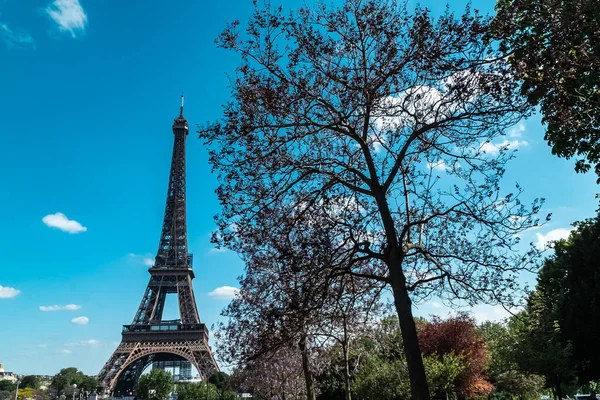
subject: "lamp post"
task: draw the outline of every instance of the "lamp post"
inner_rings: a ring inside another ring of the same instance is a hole
[[[17,383],[15,395],[15,400],[18,400],[18,394],[20,381],[18,380],[17,379]]]
[[[73,400],[75,400],[75,391],[77,387],[77,384],[74,384],[72,385],[73,389]]]

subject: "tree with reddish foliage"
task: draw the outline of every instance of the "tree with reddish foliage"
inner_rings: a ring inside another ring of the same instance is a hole
[[[424,356],[443,359],[444,355],[452,355],[462,357],[465,363],[461,373],[456,378],[454,385],[459,396],[469,397],[488,394],[493,390],[493,386],[488,382],[485,373],[489,360],[489,353],[486,340],[482,333],[477,330],[474,319],[466,314],[462,313],[442,321],[439,317],[433,317],[432,321],[421,325],[418,334],[420,344]]]

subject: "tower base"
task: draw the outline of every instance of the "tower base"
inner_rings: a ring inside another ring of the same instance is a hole
[[[208,341],[208,332],[204,324],[185,325],[181,324],[163,324],[156,325],[125,325],[121,342],[101,371],[98,377],[106,393],[110,393],[117,396],[133,395],[135,385],[144,370],[152,363],[171,362],[180,360],[188,362],[197,369],[201,379],[207,379],[219,369],[213,357]]]

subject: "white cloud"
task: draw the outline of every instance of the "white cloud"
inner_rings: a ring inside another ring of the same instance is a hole
[[[384,151],[384,147],[387,143],[387,140],[385,136],[382,132],[377,132],[379,133],[373,133],[368,135],[368,139],[367,139],[369,146],[372,146],[375,153],[380,153],[383,149]],[[357,143],[356,146],[360,146]]]
[[[234,287],[228,286],[223,286],[215,289],[209,293],[207,294],[210,296],[219,300],[230,300],[234,298],[239,289]]]
[[[41,348],[46,348],[49,346],[46,344],[39,344],[38,347]]]
[[[151,267],[154,265],[154,260],[149,253],[142,255],[137,254],[133,253],[129,253],[128,256],[129,257],[137,263],[143,264],[143,265]]]
[[[40,310],[45,312],[56,311],[73,311],[81,309],[81,305],[72,304],[68,304],[63,306],[58,305],[46,306],[40,306],[39,308]]]
[[[15,32],[9,28],[6,24],[0,24],[0,36],[9,47],[16,46],[22,47],[27,46],[33,46],[34,42],[33,38],[29,34],[22,32]]]
[[[484,304],[480,305],[476,305],[471,309],[472,315],[479,324],[486,321],[499,322],[509,317],[513,314],[517,313],[521,310],[519,308],[515,308],[508,310],[500,305],[487,305]]]
[[[512,308],[508,311],[500,305],[495,305],[479,304],[472,307],[465,306],[456,308],[451,308],[438,301],[429,301],[429,302],[423,304],[429,306],[424,308],[418,309],[415,313],[416,316],[421,316],[427,318],[433,315],[437,315],[443,318],[447,318],[452,316],[456,316],[459,312],[467,312],[475,319],[478,324],[487,321],[499,322],[511,316],[511,312],[514,314],[521,310],[518,308]],[[435,308],[434,312],[431,308]]]
[[[430,169],[441,171],[445,171],[449,168],[448,167],[445,163],[444,160],[440,160],[436,162],[428,162],[427,164],[427,168]]]
[[[513,224],[517,224],[523,222],[527,220],[527,217],[524,216],[512,215],[510,216],[509,217],[509,221]]]
[[[397,96],[389,96],[381,100],[372,111],[374,118],[375,127],[379,130],[393,129],[416,122],[414,116],[419,115],[420,122],[433,122],[440,115],[444,115],[444,112],[449,111],[448,107],[445,107],[442,101],[444,93],[433,87],[423,85],[419,85],[408,89]]]
[[[100,345],[101,344],[99,340],[94,339],[91,339],[87,340],[83,340],[78,342],[74,342],[65,344],[65,346],[70,347],[96,347]]]
[[[72,37],[75,37],[75,31],[84,31],[87,21],[87,16],[78,0],[54,0],[53,3],[46,8],[47,14],[58,24],[61,31],[67,31],[71,33]]]
[[[71,320],[73,324],[82,325],[87,325],[89,321],[89,319],[88,318],[84,316],[82,316],[74,318]]]
[[[550,231],[545,234],[536,233],[537,239],[536,245],[538,249],[543,249],[552,247],[550,242],[556,241],[562,239],[568,239],[571,229],[560,228],[556,229]]]
[[[65,354],[70,354],[72,353],[71,350],[65,349],[64,348],[61,352]]]
[[[525,131],[525,124],[523,123],[519,123],[519,124],[509,129],[507,133],[508,137],[515,138],[521,138],[522,136]]]
[[[6,287],[0,286],[0,299],[5,298],[12,298],[16,296],[20,293],[20,292],[21,291],[11,287]]]
[[[513,140],[512,141],[504,140],[503,142],[497,143],[485,142],[480,146],[480,150],[490,155],[496,155],[501,151],[499,150],[505,149],[514,150],[520,147],[527,146],[529,142],[525,141]]]
[[[145,265],[150,267],[154,265],[154,260],[150,259],[152,258],[145,257],[142,262]]]
[[[58,212],[54,214],[47,215],[41,219],[48,227],[56,228],[71,234],[75,234],[87,231],[87,227],[82,226],[80,223],[74,220],[70,220],[62,213]]]

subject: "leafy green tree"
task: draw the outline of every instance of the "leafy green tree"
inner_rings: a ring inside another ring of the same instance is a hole
[[[507,371],[516,369],[513,352],[515,344],[515,340],[510,334],[507,325],[504,323],[487,321],[482,324],[478,328],[485,337],[490,355],[487,374],[493,384],[495,383],[499,375]]]
[[[32,375],[27,375],[22,378],[20,382],[20,387],[26,388],[39,389],[40,385],[40,379],[38,376]]]
[[[227,393],[231,391],[231,383],[230,376],[226,373],[222,371],[219,371],[210,376],[208,382],[214,386],[219,395],[219,396],[223,396]]]
[[[526,309],[522,312],[512,317],[509,322],[510,334],[516,338],[514,351],[515,361],[521,371],[544,376],[547,386],[551,389],[555,398],[560,399],[569,392],[569,387],[573,384],[576,378],[573,373],[573,369],[570,344],[563,341],[560,334],[560,330],[553,292],[550,288],[541,286],[538,282],[538,288],[530,295]],[[547,279],[547,274],[538,277],[538,281]],[[556,280],[555,284],[560,284],[560,280]]]
[[[405,361],[397,360],[390,360],[375,354],[371,355],[366,355],[362,360],[359,371],[355,375],[352,387],[353,395],[357,398],[367,400],[385,400],[406,399],[410,399],[410,391],[408,373],[408,369]]]
[[[547,129],[545,138],[552,147],[553,153],[561,157],[570,158],[577,155],[576,171],[585,172],[593,166],[600,179],[600,48],[600,8],[596,0],[497,0],[496,10],[497,14],[494,24],[493,35],[501,41],[501,49],[508,57],[518,78],[522,80],[522,91],[533,105],[539,104]]]
[[[437,399],[448,399],[452,394],[452,398],[456,396],[456,384],[460,377],[466,370],[468,363],[464,355],[457,355],[453,353],[447,353],[440,357],[434,355],[430,357],[425,357],[425,363],[430,389],[431,397]]]
[[[199,383],[187,383],[185,384],[178,384],[176,389],[177,395],[178,400],[203,400],[202,394],[203,394],[202,390],[202,386],[206,385]]]
[[[149,373],[141,376],[136,385],[136,395],[139,400],[167,400],[170,392],[172,391],[173,383],[172,375],[166,371],[158,369],[152,369]]]
[[[561,287],[554,300],[557,311],[557,318],[562,341],[571,344],[573,363],[579,379],[583,382],[600,379],[600,341],[597,339],[600,331],[600,263],[600,212],[597,217],[574,224],[575,228],[568,239],[554,243],[554,256],[547,260],[540,274],[543,278],[539,285],[550,286],[556,285]]]
[[[16,384],[8,380],[0,380],[0,390],[4,391],[8,391],[10,392],[15,390],[16,388]]]
[[[178,400],[224,400],[235,399],[235,393],[231,392],[231,391],[219,389],[215,384],[203,382],[193,383],[178,385],[177,390],[178,396]]]
[[[88,376],[82,372],[73,367],[62,369],[58,374],[53,377],[50,387],[57,389],[59,394],[71,395],[73,391],[73,384],[77,385],[77,388],[86,391],[93,391],[98,385],[96,378]]]
[[[521,369],[544,376],[548,386],[552,388],[556,397],[560,397],[568,391],[572,391],[577,381],[579,384],[600,378],[600,344],[596,338],[600,327],[600,248],[600,213],[598,217],[574,224],[575,228],[568,239],[554,243],[554,255],[547,259],[539,273],[536,289],[529,297],[526,310],[510,320],[510,327],[517,340],[516,351],[517,361]]]
[[[219,371],[209,377],[209,383],[213,384],[214,385],[220,390],[229,390],[230,388],[230,382],[229,375],[223,371]]]
[[[542,391],[545,386],[545,380],[542,376],[526,373],[513,369],[500,373],[496,379],[496,389],[500,392],[508,393],[516,397],[520,400],[538,400]]]
[[[407,365],[404,355],[402,338],[396,316],[389,316],[383,318],[370,326],[362,329],[354,336],[353,345],[350,349],[348,360],[353,372],[351,391],[353,397],[360,399],[376,399],[389,400],[410,398],[410,389]],[[322,368],[322,373],[317,377],[319,400],[341,400],[346,398],[344,379],[345,363],[341,348],[333,345],[329,350],[321,352],[321,362],[327,365]]]
[[[507,323],[487,321],[478,327],[485,337],[490,354],[490,361],[488,367],[487,374],[491,382],[495,387],[491,400],[500,400],[505,398],[511,400],[515,397],[525,400],[539,398],[539,396],[545,386],[545,380],[542,376],[520,370],[516,361],[518,357],[517,352],[518,347],[515,337],[511,335]]]

